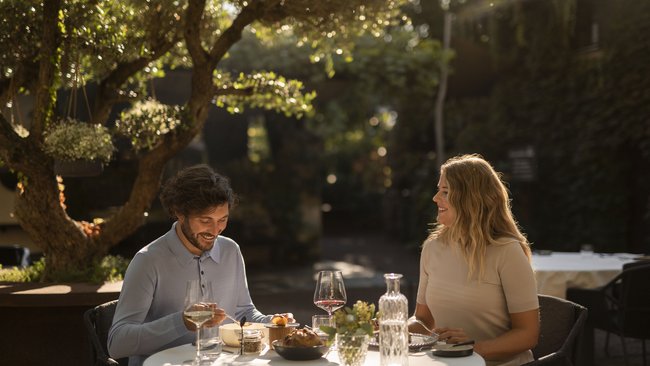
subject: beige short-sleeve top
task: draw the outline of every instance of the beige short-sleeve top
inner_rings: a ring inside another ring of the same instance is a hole
[[[510,329],[510,314],[532,310],[539,308],[535,279],[532,268],[518,241],[511,238],[503,238],[495,245],[489,245],[486,250],[484,273],[482,280],[478,280],[478,272],[468,279],[468,265],[457,245],[446,245],[435,239],[428,239],[423,246],[420,263],[420,277],[417,298],[417,303],[426,305],[435,319],[435,327],[445,327],[462,328],[470,338],[478,341],[495,338]],[[518,365],[533,360],[531,351],[527,351],[509,360],[501,362],[488,362],[488,365]]]

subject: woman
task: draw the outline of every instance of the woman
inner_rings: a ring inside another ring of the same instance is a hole
[[[512,215],[507,191],[498,173],[480,155],[463,155],[448,160],[442,167],[437,192],[433,199],[438,207],[437,226],[424,243],[420,263],[420,277],[415,314],[409,326],[410,331],[425,333],[435,331],[441,340],[451,343],[475,340],[474,351],[484,357],[489,365],[519,365],[533,360],[531,349],[537,342],[539,331],[539,309],[534,276],[530,263],[531,253],[527,239],[520,231]]]

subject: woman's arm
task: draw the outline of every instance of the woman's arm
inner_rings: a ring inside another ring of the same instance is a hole
[[[474,346],[474,351],[478,353],[487,360],[496,360],[509,358],[517,354],[533,348],[538,343],[539,327],[539,309],[510,314],[511,324],[512,329],[495,338],[478,342]]]
[[[414,316],[409,320],[409,324],[408,326],[409,332],[431,335],[435,325],[435,321],[427,305],[418,303],[417,302]],[[413,318],[417,319],[418,321],[413,320]],[[423,326],[420,322],[424,324]]]

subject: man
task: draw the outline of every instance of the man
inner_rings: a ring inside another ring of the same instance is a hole
[[[181,171],[164,185],[160,197],[163,206],[172,218],[176,219],[170,231],[143,248],[135,255],[127,270],[108,339],[109,354],[114,358],[129,357],[129,365],[140,365],[148,355],[167,348],[192,342],[195,338],[193,325],[182,317],[187,280],[199,280],[203,285],[211,280],[214,299],[217,305],[212,305],[213,317],[206,325],[214,326],[222,322],[226,313],[238,319],[246,318],[248,322],[271,322],[272,315],[264,315],[255,308],[248,290],[244,261],[237,243],[230,238],[220,235],[227,225],[230,210],[236,201],[228,179],[216,173],[208,165],[198,165]]]

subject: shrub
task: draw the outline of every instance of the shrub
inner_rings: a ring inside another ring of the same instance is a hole
[[[73,271],[64,274],[59,278],[63,282],[71,282],[86,281],[97,284],[105,282],[116,282],[122,280],[130,261],[128,259],[118,256],[109,255],[94,264],[89,272]],[[0,282],[41,282],[45,268],[45,258],[41,258],[36,262],[25,268],[19,268],[15,267],[9,268],[0,268]]]

